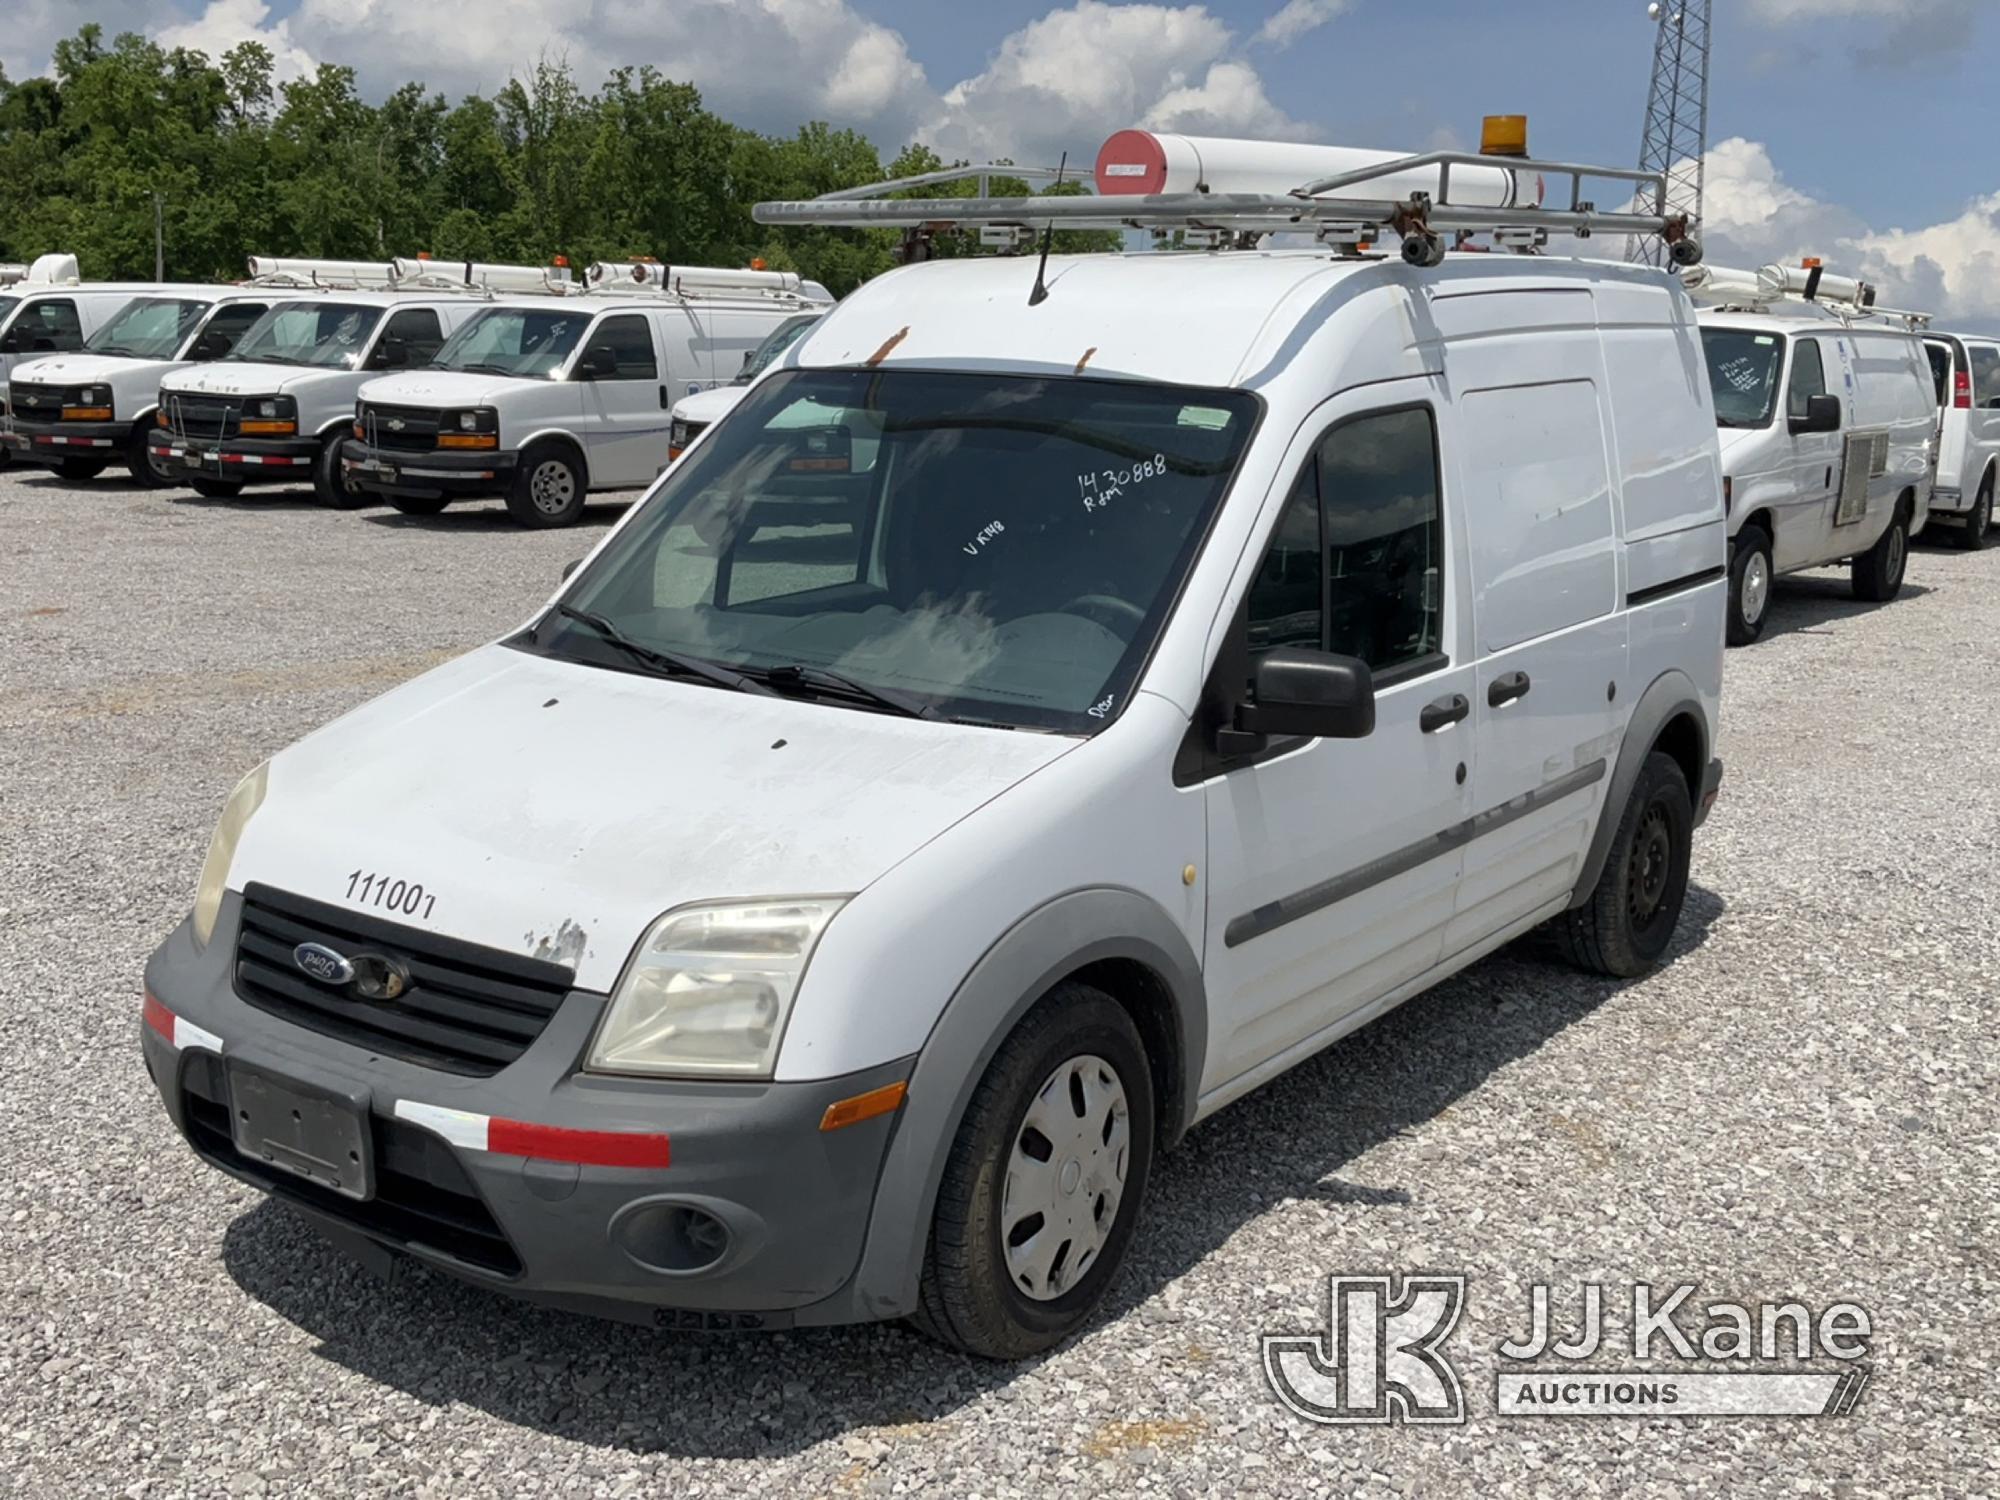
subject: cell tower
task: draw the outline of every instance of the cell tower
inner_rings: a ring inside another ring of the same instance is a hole
[[[1698,228],[1702,216],[1708,107],[1708,80],[1711,37],[1711,0],[1673,0],[1648,5],[1648,14],[1658,27],[1639,166],[1644,171],[1667,173],[1667,212],[1689,216],[1690,226]],[[1631,260],[1657,266],[1665,263],[1666,249],[1660,236],[1644,236],[1631,241]]]

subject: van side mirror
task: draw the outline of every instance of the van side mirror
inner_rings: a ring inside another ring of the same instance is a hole
[[[377,347],[370,363],[374,369],[401,369],[409,364],[408,347],[403,339],[386,335]]]
[[[230,351],[231,343],[227,336],[219,332],[209,332],[202,335],[189,352],[189,360],[196,362],[205,362],[220,359]]]
[[[578,379],[596,380],[613,378],[616,374],[617,362],[615,352],[607,345],[594,345],[587,349],[577,367]]]
[[[1789,429],[1793,434],[1826,433],[1839,432],[1842,419],[1842,405],[1839,397],[1828,394],[1808,397],[1806,414],[1802,417],[1792,417],[1789,422]]]
[[[1267,736],[1346,739],[1361,739],[1373,733],[1376,717],[1375,692],[1369,665],[1357,658],[1308,649],[1280,648],[1264,653],[1255,666],[1251,699],[1237,707],[1234,727],[1239,732]]]
[[[562,566],[560,575],[562,581],[566,582],[574,575],[585,559],[581,556],[565,562]]]

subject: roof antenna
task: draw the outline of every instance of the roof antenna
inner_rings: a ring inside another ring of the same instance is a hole
[[[1029,306],[1038,306],[1048,298],[1049,293],[1045,281],[1046,267],[1052,244],[1055,220],[1051,219],[1046,226],[1041,248],[1036,281],[1028,300]],[[1061,186],[1066,165],[1067,152],[1063,151],[1059,163],[1058,170],[1051,192]]]

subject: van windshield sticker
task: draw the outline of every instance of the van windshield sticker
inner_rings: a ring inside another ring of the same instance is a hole
[[[1755,336],[1754,343],[1760,346],[1769,346],[1777,342],[1773,336]]]

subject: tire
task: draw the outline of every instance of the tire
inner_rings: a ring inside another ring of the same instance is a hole
[[[1677,762],[1656,750],[1648,755],[1621,817],[1596,887],[1587,902],[1555,919],[1552,928],[1559,952],[1575,966],[1604,975],[1631,979],[1646,972],[1658,962],[1670,942],[1684,904],[1691,860],[1693,813],[1687,782]]]
[[[1989,473],[1982,482],[1972,508],[1966,515],[1964,523],[1956,538],[1959,547],[1970,552],[1983,549],[1991,523],[1995,484],[1993,475]]]
[[[155,465],[151,457],[149,438],[154,425],[149,417],[136,426],[127,442],[125,464],[133,482],[141,488],[152,489],[168,487],[176,481]]]
[[[385,497],[390,505],[402,514],[417,516],[434,516],[444,511],[451,504],[451,496],[427,496],[391,495]]]
[[[198,495],[213,499],[233,499],[240,495],[244,487],[242,481],[224,480],[200,476],[189,478],[188,483]]]
[[[312,472],[313,491],[320,503],[330,508],[341,510],[353,510],[373,503],[374,497],[349,485],[340,464],[341,453],[349,440],[345,434],[336,433],[325,441],[314,464]]]
[[[1066,980],[1048,993],[1002,1043],[975,1091],[957,1133],[940,1186],[921,1278],[916,1327],[939,1341],[980,1357],[1004,1360],[1028,1357],[1058,1343],[1088,1321],[1115,1274],[1137,1226],[1150,1173],[1155,1131],[1152,1077],[1143,1044],[1129,1014],[1108,995],[1088,985]],[[1068,1213],[1054,1228],[1063,1236],[1036,1249],[1057,1215]],[[1024,1235],[1011,1253],[1006,1237]]]
[[[109,465],[109,459],[66,457],[58,460],[55,466],[56,471],[62,478],[75,481],[95,480]]]
[[[1762,636],[1768,616],[1773,582],[1771,539],[1760,527],[1747,526],[1738,535],[1734,557],[1730,566],[1726,641],[1731,647],[1752,644]]]
[[[1872,548],[1853,559],[1851,566],[1852,589],[1856,598],[1869,602],[1886,602],[1895,598],[1902,585],[1908,559],[1908,520],[1900,503],[1891,523]]]
[[[580,460],[572,448],[556,443],[535,444],[523,453],[506,496],[507,510],[524,526],[544,529],[572,525],[581,517],[586,497],[587,480]]]

